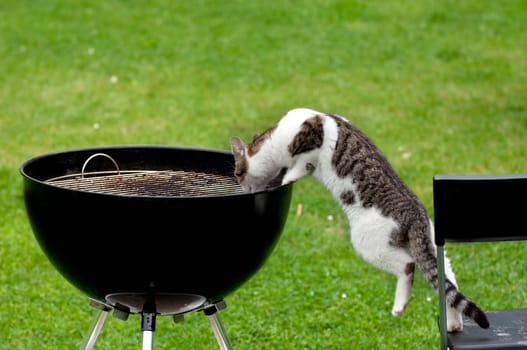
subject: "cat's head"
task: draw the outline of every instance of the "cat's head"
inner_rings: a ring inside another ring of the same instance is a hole
[[[282,184],[282,179],[288,167],[279,165],[277,156],[270,155],[268,148],[270,143],[268,140],[269,135],[275,127],[274,127],[261,134],[256,134],[251,143],[247,144],[237,137],[232,137],[230,140],[232,151],[235,161],[235,165],[234,174],[238,181],[247,192],[255,192],[276,187]]]
[[[251,143],[247,144],[237,137],[232,137],[230,141],[235,161],[235,176],[244,189],[249,192],[256,192],[292,182],[303,176],[311,174],[315,169],[317,162],[317,151],[321,147],[324,135],[323,126],[324,114],[308,109],[295,109],[288,112],[278,123],[261,134],[256,134]]]

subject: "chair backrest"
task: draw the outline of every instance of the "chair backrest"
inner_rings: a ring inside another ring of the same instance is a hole
[[[436,245],[442,246],[447,242],[507,241],[508,240],[527,240],[527,174],[508,174],[506,175],[477,175],[473,176],[443,175],[436,175],[433,180],[434,210],[435,240]]]

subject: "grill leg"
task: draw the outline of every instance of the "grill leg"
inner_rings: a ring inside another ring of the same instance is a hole
[[[142,350],[153,350],[153,334],[155,330],[156,314],[155,307],[155,303],[145,303],[142,314],[142,324],[141,326],[143,334]]]
[[[143,337],[142,346],[142,350],[149,350],[153,349],[153,331],[143,331]]]
[[[220,302],[207,307],[204,310],[204,312],[207,317],[212,328],[217,341],[221,350],[233,350],[224,327],[221,322],[218,311],[225,308],[227,304],[223,301]]]
[[[96,309],[96,313],[89,330],[87,338],[81,346],[80,350],[92,350],[94,346],[98,336],[100,333],[106,319],[108,313],[111,309],[110,307],[100,302],[94,300],[90,300],[90,305]]]

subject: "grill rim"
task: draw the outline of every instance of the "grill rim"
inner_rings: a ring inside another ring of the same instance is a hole
[[[89,155],[99,152],[126,151],[130,150],[143,149],[149,151],[163,150],[168,151],[178,150],[184,152],[197,152],[221,154],[225,156],[232,157],[232,162],[227,168],[231,171],[229,175],[225,175],[225,173],[217,173],[217,175],[230,176],[236,181],[234,174],[234,157],[230,151],[218,149],[189,146],[145,144],[125,144],[118,145],[87,147],[64,149],[38,155],[28,159],[22,163],[19,169],[20,173],[28,179],[35,182],[58,191],[70,192],[76,192],[96,196],[102,196],[117,197],[129,199],[141,199],[178,200],[208,198],[221,198],[245,196],[271,192],[280,187],[288,185],[282,185],[251,193],[243,191],[239,193],[231,193],[216,195],[206,195],[198,196],[192,195],[170,196],[134,195],[103,193],[66,188],[54,185],[48,181],[51,179],[61,176],[80,174],[80,168],[83,164],[78,164],[79,172],[65,173],[43,179],[30,174],[29,170],[33,167],[37,167],[38,163],[50,158],[64,156],[71,154],[87,153]],[[136,169],[122,169],[123,171],[134,170]],[[178,170],[186,170],[184,169],[175,169]],[[142,170],[149,171],[144,169],[139,169]],[[193,171],[199,171],[194,169]]]

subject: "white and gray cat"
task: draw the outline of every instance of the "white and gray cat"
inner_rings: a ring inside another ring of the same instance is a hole
[[[438,273],[435,247],[433,243],[433,225],[424,207],[417,197],[400,179],[387,160],[371,140],[341,116],[329,114],[303,108],[290,110],[275,126],[256,136],[250,144],[246,144],[237,137],[231,137],[232,150],[235,160],[235,176],[246,191],[253,192],[295,181],[306,175],[312,175],[328,188],[348,216],[351,233],[351,241],[356,251],[368,262],[395,275],[397,279],[392,315],[398,316],[402,314],[407,304],[412,285],[415,266],[419,268],[430,285],[437,291],[438,287]],[[460,332],[463,328],[462,313],[473,319],[481,328],[488,328],[489,324],[485,313],[475,304],[460,293],[450,263],[446,259],[447,329],[451,332]]]

